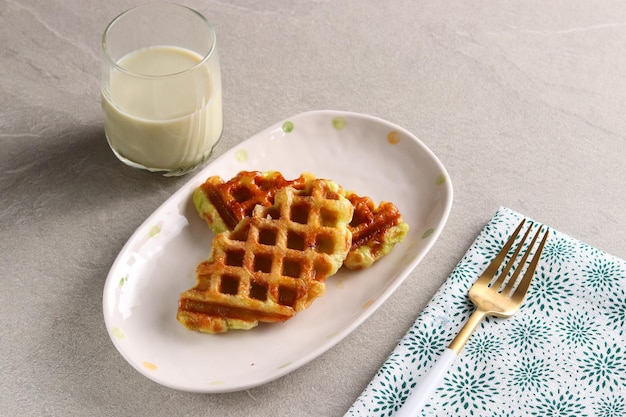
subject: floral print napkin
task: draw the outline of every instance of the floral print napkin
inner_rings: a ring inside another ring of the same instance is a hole
[[[423,411],[423,416],[548,416],[573,417],[590,416],[609,417],[626,416],[626,262],[550,228],[550,234],[526,299],[519,312],[510,319],[487,318],[472,335],[465,348]],[[473,311],[473,306],[467,296],[470,287],[502,246],[524,216],[506,208],[501,208],[489,222],[442,286],[345,416],[392,416],[403,402],[419,379],[437,359]]]

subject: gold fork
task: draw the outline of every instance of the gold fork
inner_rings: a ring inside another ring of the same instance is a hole
[[[470,289],[469,297],[476,309],[443,354],[415,388],[395,415],[399,417],[417,416],[436,389],[448,370],[460,353],[473,332],[486,316],[510,317],[518,311],[526,295],[548,236],[547,228],[530,263],[525,267],[529,256],[542,230],[540,225],[530,243],[514,269],[514,266],[533,227],[533,222],[531,222],[510,258],[505,264],[508,253],[519,236],[525,222],[523,219],[514,232],[497,255]],[[525,271],[520,280],[518,276]],[[502,269],[497,278],[496,274]]]

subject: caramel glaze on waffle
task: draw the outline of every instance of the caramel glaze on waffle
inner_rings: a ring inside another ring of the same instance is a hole
[[[287,180],[278,172],[241,171],[230,180],[225,182],[218,176],[213,176],[194,191],[194,203],[200,215],[215,234],[232,229],[243,219],[251,214],[255,205],[270,206],[277,191],[287,186],[302,189],[315,178],[311,173],[305,173],[293,180]],[[381,202],[377,207],[371,198],[360,196],[354,193],[340,190],[354,206],[354,215],[348,229],[353,233],[353,242],[344,264],[348,269],[362,269],[368,267],[391,251],[396,244],[403,240],[408,231],[408,225],[404,222],[398,209],[392,202]]]
[[[312,175],[304,174],[294,180],[286,180],[279,172],[273,171],[264,172],[254,171],[242,171],[226,183],[218,176],[209,177],[203,184],[194,191],[193,200],[199,213],[205,220],[214,233],[219,233],[229,230],[233,230],[240,221],[251,215],[255,205],[269,206],[274,203],[274,197],[278,190],[290,186],[299,190],[304,189],[307,182],[313,179]]]
[[[352,236],[352,243],[351,248],[344,262],[345,266],[350,269],[361,269],[369,267],[376,261],[389,253],[397,243],[404,239],[408,231],[408,226],[403,220],[399,211],[395,205],[389,202],[382,202],[376,207],[372,199],[368,197],[363,197],[351,192],[346,192],[345,195],[354,207],[354,214],[349,226]]]
[[[292,317],[295,313],[304,309],[325,292],[325,280],[340,268],[351,245],[351,234],[347,227],[353,216],[353,206],[340,192],[340,187],[332,181],[318,179],[309,181],[301,190],[288,186],[277,191],[274,204],[268,207],[257,205],[250,216],[243,218],[233,230],[218,234],[213,241],[211,258],[198,266],[196,285],[180,295],[177,319],[189,329],[212,333],[221,333],[233,328],[248,329],[257,325],[259,321],[266,322],[284,321]]]

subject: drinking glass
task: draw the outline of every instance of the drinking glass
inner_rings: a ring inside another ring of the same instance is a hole
[[[221,76],[214,28],[204,16],[188,7],[171,4],[151,4],[133,8],[119,15],[107,27],[102,37],[103,61],[101,96],[105,131],[108,143],[119,160],[133,167],[162,173],[168,176],[183,175],[202,165],[210,156],[223,131]]]

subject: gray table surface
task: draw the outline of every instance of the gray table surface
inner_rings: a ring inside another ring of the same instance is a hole
[[[114,259],[135,229],[190,177],[165,178],[126,167],[116,160],[105,141],[99,99],[100,37],[107,22],[121,11],[141,2],[117,0],[0,0],[0,414],[10,416],[342,416],[499,206],[507,206],[621,258],[626,258],[626,2],[620,1],[369,1],[187,1],[211,20],[217,29],[223,78],[225,131],[214,157],[279,120],[306,110],[335,109],[371,114],[403,126],[424,141],[448,168],[456,194],[448,224],[430,253],[380,309],[348,337],[313,362],[273,382],[242,392],[208,395],[179,392],[158,385],[135,371],[114,348],[103,323],[102,294],[105,279]]]

